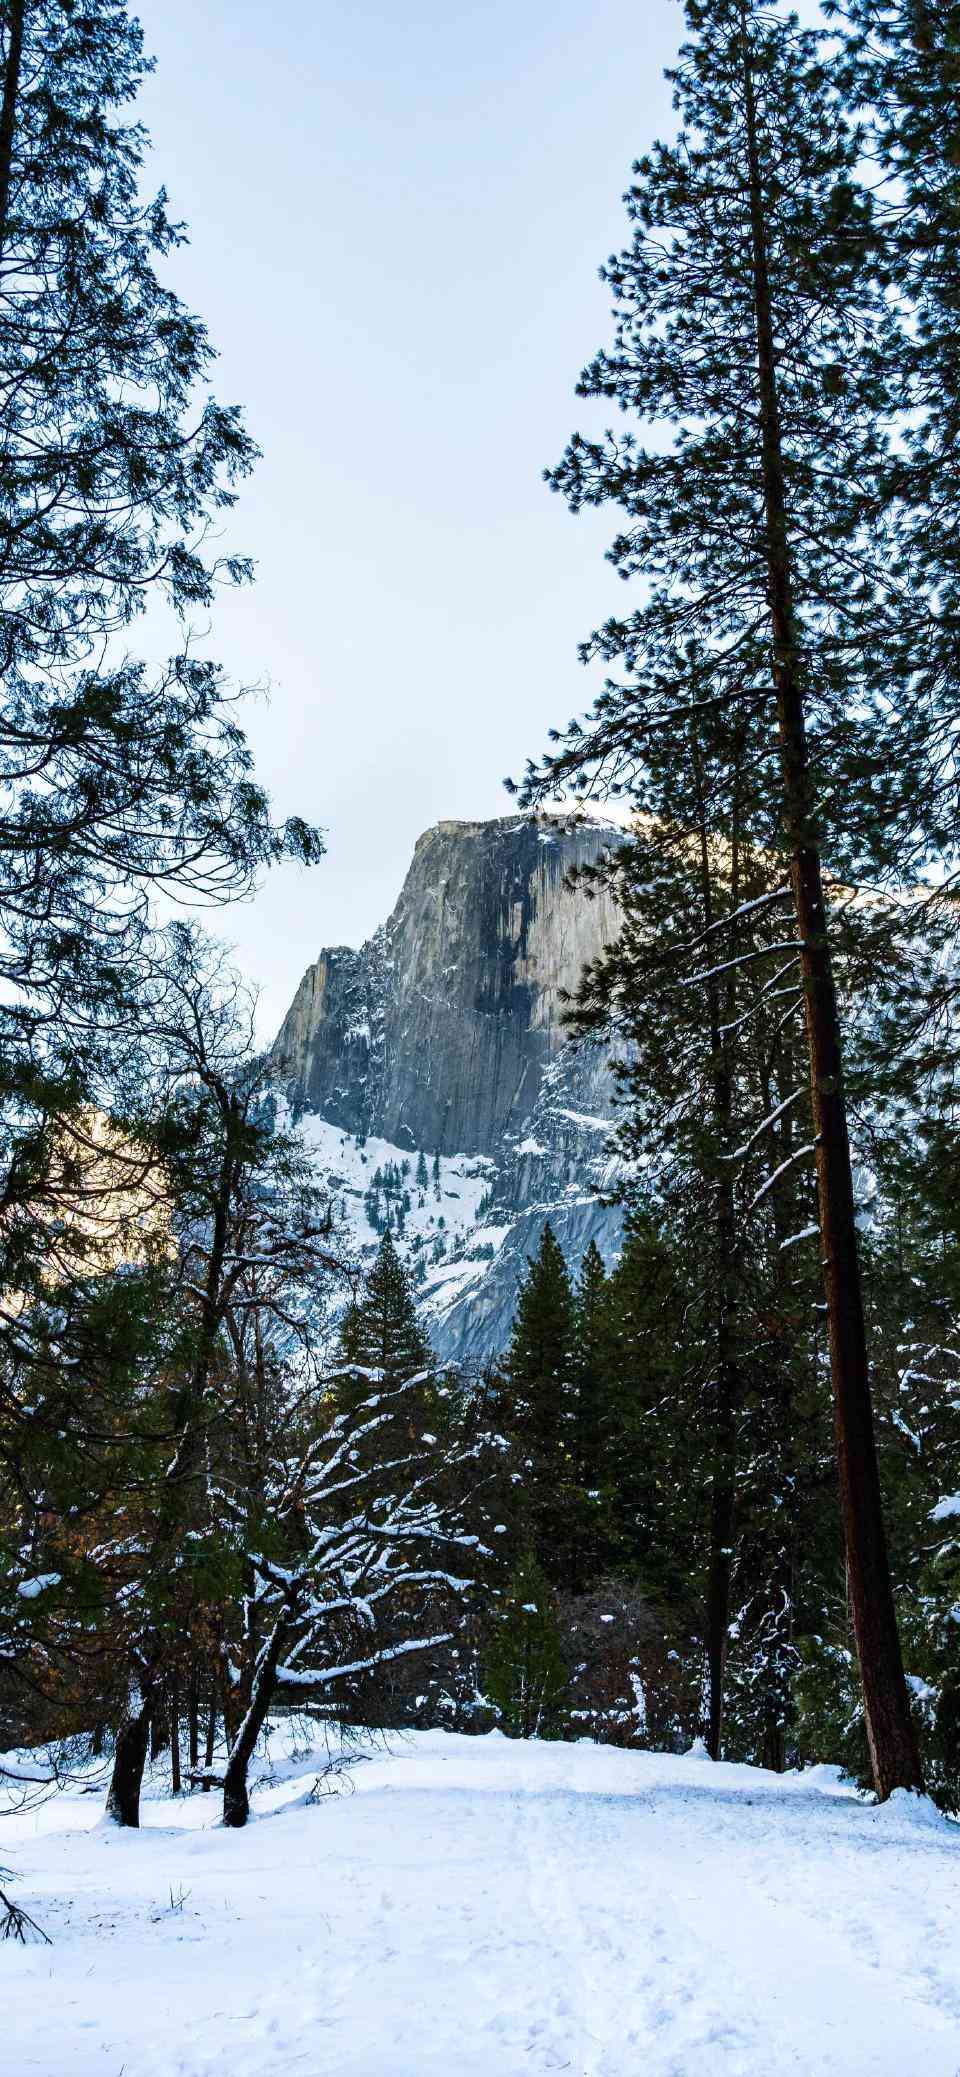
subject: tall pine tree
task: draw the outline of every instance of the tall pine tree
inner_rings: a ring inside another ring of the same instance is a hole
[[[670,784],[671,754],[697,718],[745,744],[751,777],[744,839],[778,857],[792,921],[770,948],[796,977],[794,999],[804,1018],[812,1131],[805,1155],[815,1162],[847,1567],[877,1794],[920,1783],[920,1768],[900,1650],[884,1532],[868,1370],[839,1018],[824,865],[855,873],[884,819],[884,769],[879,735],[870,733],[878,636],[892,612],[868,495],[884,454],[886,304],[877,286],[877,241],[868,194],[857,185],[858,142],[838,111],[815,38],[754,0],[686,0],[690,36],[672,78],[682,126],[675,144],[657,146],[639,166],[627,201],[635,236],[605,271],[617,305],[616,344],[586,369],[581,388],[657,424],[668,437],[644,449],[632,434],[573,440],[552,481],[574,507],[616,501],[626,518],[610,554],[622,577],[643,576],[648,602],[600,630],[586,652],[618,665],[586,730],[574,723],[560,751],[527,777],[528,801],[562,785],[629,788],[639,804],[662,814]],[[688,984],[704,986],[740,953],[735,910],[718,930],[707,926]]]
[[[536,1560],[554,1584],[571,1585],[576,1534],[573,1518],[576,1437],[576,1397],[574,1381],[575,1302],[567,1265],[549,1222],[544,1227],[537,1255],[531,1261],[520,1291],[506,1364],[508,1428],[519,1454],[530,1545]]]
[[[382,1237],[375,1261],[366,1279],[361,1296],[348,1311],[341,1333],[341,1351],[347,1362],[378,1371],[386,1384],[400,1383],[430,1366],[432,1359],[428,1343],[419,1326],[407,1271],[400,1259],[389,1230]]]
[[[375,1388],[381,1393],[382,1425],[370,1441],[378,1456],[400,1453],[418,1443],[421,1436],[440,1427],[444,1419],[444,1399],[433,1352],[418,1323],[410,1276],[399,1256],[389,1227],[382,1236],[375,1260],[359,1296],[347,1311],[340,1333],[340,1363],[333,1391],[341,1411],[350,1412],[367,1401]]]
[[[194,655],[186,632],[166,667],[152,671],[131,652],[131,624],[155,600],[186,627],[212,605],[221,583],[250,574],[244,558],[211,555],[209,546],[256,454],[236,407],[222,404],[206,389],[213,352],[204,327],[163,282],[164,265],[184,236],[161,195],[140,193],[147,135],[126,113],[149,69],[139,25],[120,0],[2,0],[0,10],[0,751],[0,1141],[4,1178],[3,1251],[12,1232],[23,1257],[30,1204],[54,1194],[59,1122],[84,1101],[104,1102],[110,1036],[118,1020],[133,1016],[151,892],[164,886],[183,899],[221,900],[250,888],[259,867],[288,850],[310,860],[323,848],[303,823],[274,827],[219,667]]]

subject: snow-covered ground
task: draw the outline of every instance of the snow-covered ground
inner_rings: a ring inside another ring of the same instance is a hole
[[[3,2021],[0,2066],[8,2077],[430,2077],[529,2077],[551,2071],[594,2077],[955,2077],[960,2071],[960,1829],[900,1796],[881,1811],[862,1805],[827,1768],[788,1778],[706,1760],[430,1733],[401,1738],[355,1770],[356,1792],[305,1803],[324,1754],[278,1762],[246,1832],[222,1831],[215,1796],[149,1798],[139,1834],[104,1826],[99,1799],[72,1790],[0,1827],[0,1858],[17,1866],[12,1888],[55,1938],[53,1947],[0,1945]]]

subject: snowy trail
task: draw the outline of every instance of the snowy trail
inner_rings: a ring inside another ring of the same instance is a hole
[[[276,1786],[258,1796],[259,1819],[239,1836],[218,1829],[213,1798],[150,1802],[139,1835],[103,1827],[96,1800],[72,1794],[0,1829],[0,1859],[17,1864],[17,1891],[55,1937],[54,1949],[0,1947],[5,2019],[0,2065],[10,2077],[358,2077],[741,2077],[960,2077],[960,1831],[921,1807],[872,1811],[841,1790],[831,1769],[789,1778],[689,1759],[420,1734],[359,1769],[357,1794],[302,1807],[318,1761],[282,1765]]]

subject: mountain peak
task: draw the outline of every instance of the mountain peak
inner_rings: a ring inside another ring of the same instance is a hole
[[[595,863],[622,831],[572,814],[504,817],[485,822],[441,821],[420,837],[395,909],[385,926],[361,949],[327,948],[306,972],[272,1050],[291,1102],[357,1145],[371,1138],[399,1154],[488,1163],[481,1196],[497,1231],[496,1247],[476,1236],[482,1264],[535,1245],[546,1216],[564,1228],[574,1257],[595,1237],[612,1244],[619,1221],[596,1203],[605,1170],[614,1088],[605,1050],[571,1043],[564,1024],[565,996],[575,991],[583,968],[619,930],[610,893],[569,883],[570,869]],[[504,1284],[492,1314],[476,1292],[472,1323],[463,1308],[455,1336],[458,1348],[482,1354],[498,1342],[526,1254],[522,1251]]]

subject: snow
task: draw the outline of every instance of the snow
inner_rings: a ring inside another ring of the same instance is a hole
[[[960,1515],[960,1494],[947,1496],[939,1501],[931,1511],[930,1520],[939,1521]]]
[[[593,1116],[557,1106],[551,1106],[552,1114],[570,1121],[587,1130],[609,1133],[615,1131],[615,1121],[601,1117]]]
[[[809,1239],[819,1236],[820,1229],[818,1223],[811,1223],[786,1239],[779,1244],[778,1252],[782,1252]]]
[[[416,1263],[420,1250],[425,1263],[433,1249],[447,1257],[466,1244],[496,1238],[479,1225],[480,1207],[490,1187],[493,1164],[484,1156],[461,1154],[440,1157],[440,1196],[435,1190],[432,1152],[423,1149],[429,1170],[429,1185],[422,1191],[415,1185],[418,1153],[371,1135],[362,1145],[350,1133],[315,1114],[305,1114],[298,1127],[315,1158],[319,1174],[326,1178],[337,1208],[338,1225],[349,1249],[369,1262],[379,1246],[379,1236],[368,1220],[364,1199],[378,1169],[409,1167],[404,1186],[410,1201],[402,1235],[393,1235],[398,1252],[409,1265]],[[421,1296],[426,1297],[436,1278],[433,1264]]]
[[[16,1871],[5,1883],[54,1938],[53,1948],[1,1946],[6,2068],[19,2077],[388,2077],[533,2077],[560,2070],[587,2077],[945,2077],[960,2071],[960,1942],[955,1935],[960,1832],[919,1799],[900,1794],[880,1810],[865,1804],[826,1766],[789,1777],[687,1757],[430,1733],[396,1737],[355,1770],[356,1793],[306,1801],[326,1754],[283,1758],[275,1733],[271,1779],[255,1794],[256,1820],[242,1833],[220,1829],[216,1795],[171,1799],[157,1782],[137,1834],[104,1825],[100,1799],[74,1788],[2,1824],[2,1859]]]
[[[16,1589],[18,1596],[27,1599],[34,1599],[47,1589],[60,1583],[61,1574],[57,1572],[49,1572],[21,1582]]]

